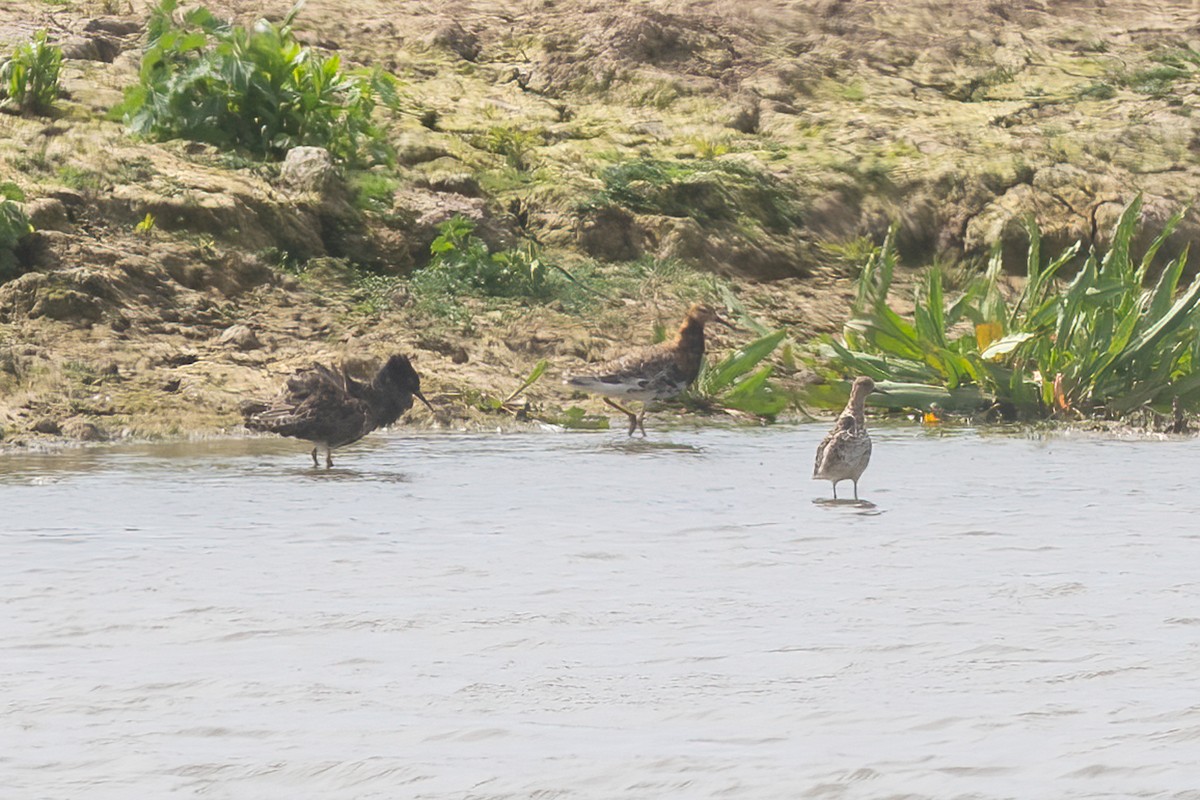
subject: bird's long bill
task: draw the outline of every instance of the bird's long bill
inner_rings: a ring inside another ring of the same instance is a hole
[[[427,406],[432,413],[436,413],[434,408],[428,400],[424,396],[419,390],[416,390],[412,393],[423,403]]]

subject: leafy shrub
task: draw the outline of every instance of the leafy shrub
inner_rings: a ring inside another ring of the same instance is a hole
[[[413,275],[413,286],[420,294],[449,296],[472,295],[476,296],[545,298],[550,294],[546,268],[532,246],[492,253],[486,243],[474,234],[475,223],[465,217],[457,216],[439,225],[440,234],[431,245],[432,260],[428,266]]]
[[[159,139],[185,138],[227,147],[243,147],[265,158],[279,158],[296,145],[324,146],[337,159],[350,163],[390,161],[392,151],[372,117],[378,98],[394,107],[400,105],[394,79],[378,71],[367,77],[343,73],[339,57],[316,54],[296,41],[291,27],[300,5],[295,5],[280,25],[261,20],[250,29],[226,24],[202,6],[186,12],[178,24],[173,17],[179,0],[160,0],[148,22],[148,43],[143,56],[139,83],[127,90],[122,109],[125,122],[136,133]]]
[[[540,139],[536,133],[503,126],[494,126],[483,135],[476,138],[475,143],[480,149],[503,156],[507,165],[518,172],[527,171],[531,165],[531,157]]]
[[[46,30],[41,30],[36,33],[31,41],[18,46],[10,57],[0,64],[0,108],[12,105],[24,112],[43,114],[48,113],[60,92],[59,80],[63,54],[59,47],[48,44]]]
[[[704,159],[677,161],[642,158],[617,164],[602,171],[599,176],[604,187],[585,204],[584,211],[617,205],[638,212],[691,218],[699,222],[736,222],[744,218],[751,219],[771,231],[785,231],[799,222],[799,212],[792,194],[779,179],[742,161],[722,159]]]
[[[33,230],[28,218],[19,205],[5,198],[0,200],[0,282],[7,280],[15,275],[18,265],[15,251],[21,240]]]
[[[886,304],[896,260],[891,235],[868,261],[859,282],[855,316],[844,327],[845,346],[829,342],[834,362],[843,368],[899,384],[888,389],[896,399],[911,389],[915,397],[948,402],[998,402],[1026,418],[1055,413],[1099,413],[1121,416],[1149,404],[1166,409],[1176,397],[1189,410],[1200,408],[1200,277],[1181,293],[1178,289],[1188,255],[1186,251],[1165,266],[1152,287],[1146,284],[1151,262],[1182,217],[1182,211],[1171,218],[1139,262],[1132,257],[1131,245],[1141,210],[1140,196],[1125,207],[1106,255],[1091,251],[1069,283],[1055,280],[1059,271],[1078,257],[1078,243],[1042,264],[1039,229],[1032,221],[1027,224],[1030,239],[1026,282],[1014,297],[1000,290],[1001,258],[997,248],[987,268],[951,303],[943,296],[940,270],[928,270],[917,288],[913,319],[902,318]],[[930,387],[965,391],[933,397]]]

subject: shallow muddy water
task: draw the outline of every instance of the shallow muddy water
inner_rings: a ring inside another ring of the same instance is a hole
[[[5,798],[565,798],[983,798],[1200,797],[1200,442],[880,431],[860,495],[873,506],[814,504],[830,487],[808,479],[823,425],[757,430],[653,430],[647,444],[617,434],[378,435],[341,452],[334,471],[312,470],[303,444],[267,439],[0,457],[0,797]]]

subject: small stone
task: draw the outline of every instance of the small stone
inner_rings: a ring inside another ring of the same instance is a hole
[[[263,346],[252,329],[243,324],[236,324],[226,329],[219,338],[220,344],[231,344],[239,350],[246,351],[257,349]]]
[[[324,193],[336,182],[337,176],[331,155],[325,148],[302,146],[289,150],[280,168],[280,180],[285,186],[294,191]]]
[[[64,232],[69,232],[71,228],[65,204],[61,200],[51,197],[37,199],[25,204],[24,210],[35,229],[42,230],[49,229]]]
[[[57,421],[52,418],[44,417],[36,421],[30,428],[33,432],[51,435],[59,435],[62,431],[61,427]]]

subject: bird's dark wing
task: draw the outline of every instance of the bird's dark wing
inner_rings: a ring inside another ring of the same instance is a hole
[[[245,425],[250,429],[326,443],[336,446],[357,440],[373,428],[371,411],[365,401],[350,394],[346,376],[323,365],[315,365],[290,376],[283,390],[266,408],[247,415]]]
[[[567,383],[586,390],[614,396],[629,395],[653,395],[659,397],[667,397],[677,394],[687,382],[672,351],[662,343],[635,349],[620,357],[592,368],[585,374],[570,378]]]

